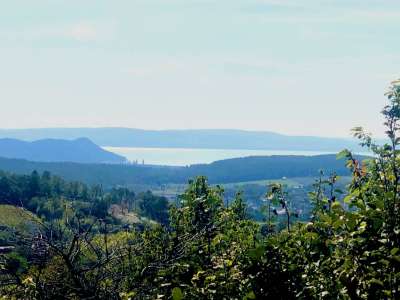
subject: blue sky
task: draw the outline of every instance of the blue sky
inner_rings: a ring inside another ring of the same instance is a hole
[[[214,0],[124,0],[112,1],[90,0],[14,0],[3,2],[0,12],[0,128],[107,126],[118,126],[153,129],[190,128],[231,128],[272,131],[297,135],[348,136],[350,127],[362,125],[378,136],[382,135],[382,120],[379,113],[385,103],[384,93],[390,81],[400,77],[400,0]]]

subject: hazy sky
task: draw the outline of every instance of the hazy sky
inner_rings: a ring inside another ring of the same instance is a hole
[[[0,128],[104,126],[118,126],[155,129],[188,128],[231,128],[263,130],[300,135],[348,136],[350,128],[361,125],[380,136],[382,130],[379,112],[385,103],[384,93],[390,81],[400,77],[400,0],[206,0],[34,0],[2,1],[0,11]]]

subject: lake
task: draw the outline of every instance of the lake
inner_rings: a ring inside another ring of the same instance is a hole
[[[333,153],[333,152],[301,151],[260,150],[222,149],[198,149],[176,148],[142,148],[120,147],[103,147],[104,149],[126,157],[129,161],[134,162],[157,165],[184,166],[195,164],[210,163],[219,160],[251,156],[287,155],[304,155],[308,156]]]

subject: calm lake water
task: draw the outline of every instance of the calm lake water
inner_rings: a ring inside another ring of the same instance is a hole
[[[142,148],[120,147],[103,147],[104,149],[126,157],[129,161],[141,163],[159,165],[182,166],[204,163],[210,163],[218,160],[250,156],[286,155],[304,155],[308,156],[322,154],[327,154],[332,152],[300,151],[258,150],[206,149],[167,148]]]

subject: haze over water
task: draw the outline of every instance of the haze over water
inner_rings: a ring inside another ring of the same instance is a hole
[[[218,160],[251,156],[289,155],[302,155],[309,156],[323,154],[331,154],[336,152],[301,151],[275,150],[257,150],[235,149],[209,149],[175,148],[143,148],[121,147],[102,147],[107,150],[122,155],[132,162],[143,163],[157,165],[183,166],[195,164],[211,163]]]

